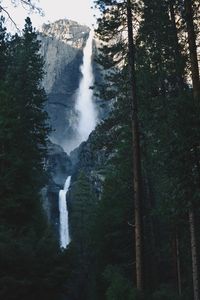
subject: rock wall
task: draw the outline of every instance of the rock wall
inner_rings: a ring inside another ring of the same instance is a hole
[[[77,116],[74,108],[75,106],[75,95],[78,88],[81,74],[79,69],[82,62],[83,48],[87,39],[90,29],[86,26],[79,25],[77,22],[66,20],[60,20],[50,24],[43,24],[42,32],[38,35],[41,42],[41,53],[44,58],[45,64],[45,74],[43,84],[48,97],[46,108],[50,118],[50,124],[53,130],[51,136],[53,142],[62,146],[63,144],[63,140],[69,140],[73,135],[73,126],[76,122]]]
[[[73,174],[71,182],[76,181],[77,174],[82,170],[89,180],[90,184],[98,199],[102,198],[101,197],[102,191],[106,173],[109,172],[109,168],[112,167],[112,160],[115,156],[116,152],[112,142],[112,136],[116,136],[116,128],[110,124],[106,124],[99,125],[90,135],[87,141],[82,143],[79,147],[70,153],[70,157],[72,164],[72,174]]]
[[[38,38],[41,42],[41,53],[44,58],[45,64],[45,74],[43,84],[48,97],[46,108],[50,118],[50,124],[53,130],[51,136],[52,142],[58,144],[63,147],[66,145],[66,141],[73,139],[74,133],[74,128],[77,123],[78,114],[75,110],[75,99],[81,76],[80,68],[83,58],[83,50],[90,31],[89,27],[81,25],[76,22],[68,20],[59,20],[50,24],[44,24]],[[109,104],[98,97],[94,95],[94,100],[97,109],[98,119],[101,120],[107,116],[109,109]],[[97,53],[97,44],[95,40],[93,42],[93,66],[95,81],[95,83],[100,83],[101,79],[101,70],[95,61]]]
[[[66,66],[78,58],[76,56],[81,54],[90,30],[87,26],[80,25],[76,22],[68,20],[59,20],[55,22],[50,24],[44,24],[42,27],[42,32],[39,33],[39,38],[41,42],[41,53],[44,58],[45,64],[45,70],[46,74],[43,81],[43,84],[48,95],[53,91],[55,83],[62,79],[61,75]],[[66,80],[66,86],[68,83]],[[67,89],[71,92],[71,89]]]

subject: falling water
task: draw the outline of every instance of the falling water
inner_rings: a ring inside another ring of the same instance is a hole
[[[91,88],[93,85],[94,81],[92,67],[92,48],[93,32],[91,31],[84,50],[83,57],[83,63],[81,67],[82,79],[79,87],[76,104],[76,107],[75,107],[79,114],[79,120],[78,124],[77,131],[79,135],[79,142],[86,140],[91,132],[95,127],[97,119],[96,112],[93,102],[93,92]]]
[[[66,195],[70,185],[71,177],[70,175],[66,180],[65,184],[64,185],[64,189],[59,191],[59,203],[60,221],[60,247],[62,248],[66,248],[70,241],[68,223],[68,213],[66,199]]]
[[[63,146],[68,153],[73,150],[80,145],[80,143],[86,140],[91,132],[95,128],[97,121],[97,114],[93,100],[93,91],[91,87],[93,86],[94,80],[92,66],[92,61],[93,39],[93,31],[91,30],[85,46],[83,50],[83,62],[80,69],[82,75],[76,95],[75,106],[75,110],[78,116],[78,120],[77,124],[74,124],[74,129],[75,133],[73,139],[65,142]]]
[[[80,68],[82,74],[82,78],[80,82],[78,91],[77,93],[75,109],[78,114],[78,123],[75,127],[76,134],[74,136],[73,140],[69,141],[66,141],[65,149],[68,153],[80,145],[80,143],[86,140],[91,132],[95,128],[97,121],[97,116],[94,103],[93,102],[93,92],[91,88],[93,85],[94,77],[93,79],[92,62],[92,49],[93,33],[91,30],[83,52],[83,63]],[[69,244],[70,240],[69,236],[68,223],[68,214],[66,202],[66,194],[68,190],[70,183],[71,177],[68,177],[64,186],[64,190],[60,190],[59,195],[60,224],[60,246],[64,248]]]

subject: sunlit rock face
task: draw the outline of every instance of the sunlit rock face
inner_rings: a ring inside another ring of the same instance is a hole
[[[45,70],[46,74],[44,78],[43,84],[47,93],[47,94],[51,93],[54,87],[55,83],[59,81],[63,76],[62,72],[65,70],[66,66],[73,63],[73,61],[79,59],[78,64],[78,68],[81,62],[82,54],[82,50],[89,32],[89,27],[80,25],[76,22],[67,20],[60,20],[50,24],[44,24],[42,28],[42,32],[40,33],[41,47],[41,53],[44,58],[45,62]],[[76,78],[79,80],[79,77]]]
[[[85,45],[90,29],[86,26],[80,25],[76,22],[67,20],[60,20],[53,23],[43,25],[42,32],[38,35],[41,42],[41,53],[44,58],[45,64],[45,74],[43,84],[48,97],[46,108],[50,118],[50,124],[53,130],[51,136],[51,140],[57,144],[62,144],[63,139],[67,140],[74,134],[72,125],[77,119],[77,115],[74,108],[75,106],[75,93],[78,88],[81,74],[79,69],[82,62],[83,54],[83,48]]]

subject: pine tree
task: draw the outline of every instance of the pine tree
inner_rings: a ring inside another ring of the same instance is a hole
[[[136,285],[138,289],[142,291],[144,288],[144,271],[143,248],[143,243],[142,220],[142,191],[141,162],[140,139],[140,127],[138,117],[138,98],[136,81],[135,62],[135,48],[133,38],[132,10],[131,4],[130,0],[127,0],[127,14],[128,36],[128,43],[129,65],[129,75],[130,93],[132,121],[133,148],[133,175],[134,197],[134,207],[135,229],[135,237],[136,259]]]
[[[0,202],[1,206],[0,219],[0,299],[24,300],[28,298],[34,300],[47,298],[53,300],[61,298],[66,289],[66,284],[70,267],[68,253],[61,253],[58,244],[47,223],[42,209],[40,191],[45,182],[46,175],[44,169],[47,135],[49,131],[47,124],[47,116],[43,109],[46,98],[41,82],[43,73],[43,62],[39,54],[39,44],[36,33],[33,29],[29,18],[27,18],[22,37],[17,35],[7,39],[5,30],[1,24],[0,60],[6,57],[6,64],[2,64],[0,83],[0,182]]]
[[[22,37],[15,36],[10,43],[9,47],[10,49],[9,62],[1,98],[2,103],[1,108],[1,113],[2,125],[1,130],[3,154],[5,158],[2,161],[2,184],[4,185],[1,191],[1,197],[5,204],[1,212],[3,215],[16,225],[23,224],[32,219],[33,210],[38,206],[40,188],[42,188],[44,176],[44,164],[45,150],[48,130],[47,121],[47,116],[44,110],[44,105],[46,98],[44,90],[41,86],[41,81],[43,74],[43,65],[42,60],[39,54],[39,43],[37,40],[37,36],[32,27],[30,19],[26,18],[26,23]]]
[[[191,190],[198,192],[199,189],[196,183],[197,178],[194,169],[194,156],[190,151],[190,145],[194,145],[198,140],[199,123],[197,113],[199,109],[197,104],[192,100],[190,90],[186,83],[186,62],[187,53],[184,53],[185,46],[177,34],[175,18],[175,12],[177,12],[177,3],[170,1],[155,3],[158,1],[145,1],[144,12],[144,18],[140,28],[139,39],[143,36],[138,52],[138,70],[142,70],[140,82],[140,89],[141,97],[145,102],[142,101],[142,118],[144,130],[146,135],[145,139],[149,146],[149,153],[153,160],[152,169],[158,166],[157,173],[159,178],[154,178],[154,184],[160,193],[164,192],[163,197],[169,197],[170,217],[171,221],[176,223],[175,227],[183,226],[180,220],[187,211],[191,201],[195,201],[193,196]],[[179,218],[181,226],[177,224],[177,218]],[[168,9],[170,12],[170,20],[168,16]],[[164,8],[158,11],[159,6]],[[166,122],[161,125],[164,118]],[[147,77],[144,81],[144,73]],[[149,118],[149,112],[151,112],[151,118]],[[158,28],[162,23],[162,28]],[[159,193],[156,198],[159,199]],[[186,120],[187,115],[187,122],[182,120]]]
[[[73,238],[70,245],[72,249],[73,253],[72,257],[73,261],[73,272],[70,280],[71,284],[71,288],[69,292],[69,296],[76,299],[80,297],[80,290],[81,292],[81,299],[93,299],[93,292],[96,294],[93,284],[94,269],[94,265],[93,242],[91,233],[94,224],[94,220],[96,213],[96,198],[87,177],[82,170],[75,177],[69,193],[69,198],[74,200],[69,207],[69,213],[70,233]]]
[[[144,266],[143,253],[142,223],[142,182],[141,165],[140,142],[140,128],[138,117],[138,101],[136,89],[137,89],[135,69],[135,49],[133,35],[133,24],[132,11],[133,9],[132,2],[129,0],[123,3],[116,1],[97,1],[104,14],[100,23],[99,32],[101,32],[101,27],[104,26],[103,34],[108,33],[104,39],[106,41],[109,35],[112,35],[111,46],[112,44],[114,34],[114,42],[112,47],[104,47],[105,51],[104,54],[110,55],[112,63],[121,70],[123,69],[122,64],[128,63],[127,69],[128,71],[128,75],[126,79],[126,86],[128,99],[128,103],[130,108],[130,122],[132,125],[133,151],[133,182],[134,190],[133,199],[135,206],[134,210],[135,226],[135,231],[133,235],[135,240],[136,254],[136,285],[138,289],[142,291],[144,287],[144,281],[143,270]],[[123,38],[123,34],[120,33],[126,29],[127,33],[127,44],[122,43]],[[116,44],[115,39],[120,41]],[[136,8],[133,13],[136,14]],[[115,18],[117,14],[118,19]]]
[[[193,98],[197,105],[199,105],[200,97],[200,85],[199,70],[197,54],[196,37],[194,26],[194,21],[193,23],[194,16],[192,4],[192,1],[184,0],[185,16],[185,20],[187,29],[190,59],[191,72],[193,89]],[[192,198],[190,202],[189,213],[189,220],[191,239],[192,264],[193,281],[194,293],[194,300],[200,300],[199,279],[198,261],[197,244],[197,238],[195,214],[195,208]],[[193,144],[193,151],[195,152],[195,156],[197,156],[197,146]],[[198,156],[195,162],[197,169],[198,167]]]

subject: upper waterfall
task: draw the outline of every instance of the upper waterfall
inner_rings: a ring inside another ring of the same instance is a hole
[[[77,130],[79,137],[79,143],[87,139],[91,132],[95,127],[97,119],[96,111],[93,102],[93,90],[90,88],[93,86],[94,80],[92,68],[92,50],[93,32],[91,31],[85,47],[83,55],[84,59],[81,68],[82,77],[79,88],[77,96],[76,105],[76,109],[79,114],[79,120]]]
[[[93,101],[93,92],[92,88],[94,81],[92,66],[93,39],[93,31],[91,30],[85,46],[83,52],[83,62],[80,68],[81,73],[82,77],[80,81],[79,87],[76,94],[75,109],[77,113],[78,117],[78,121],[74,126],[75,134],[73,140],[67,141],[64,147],[68,153],[72,150],[79,146],[81,142],[86,141],[89,135],[95,127],[97,122],[97,112],[95,108],[95,105]]]

